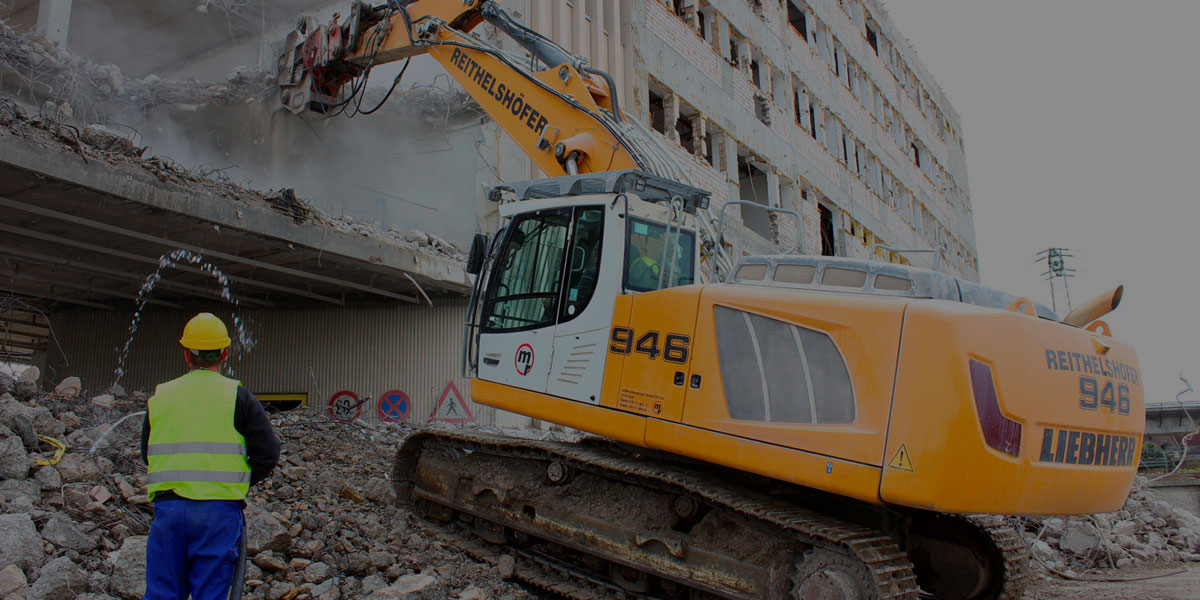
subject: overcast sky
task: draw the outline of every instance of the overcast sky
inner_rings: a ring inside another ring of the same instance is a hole
[[[1050,293],[1033,254],[1052,245],[1073,249],[1078,277],[1071,281],[1071,299],[1078,303],[1121,283],[1127,287],[1119,310],[1107,317],[1116,337],[1132,344],[1139,355],[1147,402],[1174,401],[1181,369],[1200,389],[1200,317],[1197,313],[1200,272],[1200,137],[1200,52],[1197,48],[1200,2],[1188,0],[1129,2],[1101,0],[883,0],[895,24],[915,48],[922,63],[942,87],[962,119],[982,283],[1050,304]]]

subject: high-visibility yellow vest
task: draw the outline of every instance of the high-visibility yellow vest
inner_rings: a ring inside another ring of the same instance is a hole
[[[147,491],[152,501],[156,492],[170,490],[181,497],[198,500],[244,500],[249,489],[250,473],[244,437],[235,428],[234,419],[238,382],[210,370],[198,369],[171,381],[159,385],[148,403],[150,430],[147,452],[148,464]]]

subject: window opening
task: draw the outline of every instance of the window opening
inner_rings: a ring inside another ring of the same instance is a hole
[[[874,52],[878,57],[879,51],[877,35],[875,31],[868,25],[866,28],[866,38],[869,45],[873,48]]]
[[[788,2],[788,19],[791,26],[807,43],[808,40],[808,32],[807,21],[805,13],[790,2]]]
[[[910,145],[913,151],[914,161],[917,167],[920,168],[921,166],[921,152],[919,147],[915,143]]]
[[[668,238],[666,225],[631,216],[628,220],[626,232],[627,251],[624,277],[626,289],[638,291],[651,291],[659,289],[660,273],[662,273],[662,288],[693,284],[693,266],[695,243],[695,233],[688,230],[680,230],[673,226]],[[662,263],[666,252],[666,264]],[[678,236],[678,244],[674,243]]]
[[[759,61],[751,59],[750,64],[751,78],[754,85],[760,89],[762,89],[762,82]]]
[[[816,111],[815,104],[810,97],[809,104],[808,114],[810,124],[809,131],[810,135],[815,139],[817,138],[816,121]]]
[[[500,267],[489,286],[488,298],[484,312],[484,331],[511,331],[535,328],[553,324],[557,311],[560,283],[571,216],[570,208],[550,211],[541,211],[521,217],[512,224],[503,253],[498,263]]]
[[[690,117],[681,114],[675,124],[675,130],[679,137],[679,142],[682,147],[690,153],[694,152],[695,144],[694,131]]]
[[[665,104],[664,99],[653,91],[648,90],[648,108],[650,116],[650,124],[652,128],[660,133],[666,134],[665,113]]]
[[[834,235],[833,212],[825,205],[819,205],[820,221],[821,245],[821,254],[825,256],[835,256],[836,252]]]
[[[739,186],[739,198],[765,206],[768,206],[768,182],[766,173],[754,165],[748,157],[739,162],[738,168]],[[740,206],[739,210],[743,224],[752,231],[769,240],[774,238],[768,211],[752,207]]]

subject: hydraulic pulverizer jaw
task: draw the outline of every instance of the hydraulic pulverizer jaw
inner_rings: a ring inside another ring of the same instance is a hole
[[[277,84],[280,90],[280,101],[283,107],[295,114],[311,113],[323,116],[330,114],[344,102],[341,96],[341,88],[364,72],[367,67],[345,59],[359,44],[361,35],[369,27],[377,24],[386,29],[390,24],[379,22],[372,7],[364,2],[355,2],[351,8],[350,17],[340,24],[341,15],[335,12],[328,24],[321,24],[311,16],[300,17],[296,26],[287,36],[277,64]],[[376,35],[385,36],[387,31],[380,31]]]

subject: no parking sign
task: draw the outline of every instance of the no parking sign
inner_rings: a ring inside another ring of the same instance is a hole
[[[377,404],[377,411],[380,418],[386,422],[403,422],[408,418],[410,411],[411,403],[409,397],[403,391],[397,390],[390,390],[382,393]]]

